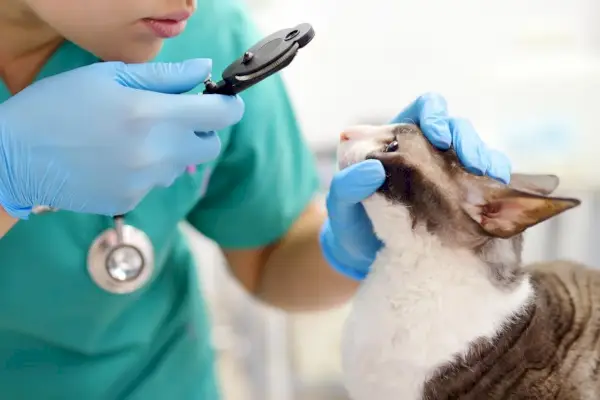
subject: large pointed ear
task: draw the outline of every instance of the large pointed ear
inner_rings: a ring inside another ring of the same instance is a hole
[[[557,176],[548,174],[526,174],[516,173],[511,175],[509,187],[520,191],[536,193],[542,195],[549,195],[559,186],[559,179]]]
[[[477,222],[487,234],[494,237],[509,238],[516,235],[537,224],[555,216],[580,204],[580,200],[572,198],[550,197],[528,191],[523,191],[501,184],[486,177],[467,176],[462,184],[465,191],[464,196],[463,209],[473,220]]]

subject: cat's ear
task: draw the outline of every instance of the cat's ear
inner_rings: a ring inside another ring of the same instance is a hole
[[[478,223],[487,234],[494,237],[507,238],[514,236],[537,224],[579,205],[580,201],[573,198],[549,197],[537,193],[549,190],[553,185],[544,186],[544,191],[539,186],[536,194],[530,187],[527,191],[516,189],[510,186],[503,185],[487,177],[481,177],[469,175],[462,181],[463,190],[463,209],[472,219]]]
[[[548,174],[529,174],[515,173],[511,175],[509,187],[520,191],[536,193],[542,195],[549,195],[559,186],[559,179],[557,176]]]

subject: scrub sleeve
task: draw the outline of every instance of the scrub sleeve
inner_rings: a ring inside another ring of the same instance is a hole
[[[184,219],[225,248],[251,248],[265,245],[280,238],[307,206],[319,186],[312,155],[303,140],[281,78],[273,76],[242,94],[246,104],[245,117],[234,128],[219,131],[224,150],[216,161],[199,166],[196,173],[182,175],[171,187],[154,189],[126,218],[128,222],[147,233],[155,247],[156,271],[148,287],[127,295],[115,295],[102,291],[90,278],[86,269],[87,250],[99,233],[112,226],[111,218],[62,211],[33,216],[29,221],[17,224],[0,242],[0,400],[216,400],[220,398],[211,345],[210,317],[198,283],[195,263],[179,223]],[[213,58],[213,74],[217,74],[261,37],[250,22],[242,0],[198,0],[198,10],[181,36],[166,41],[156,61],[175,62],[196,57]],[[65,43],[44,67],[37,79],[97,62],[95,57],[71,43]],[[10,94],[0,84],[0,101],[8,100]]]
[[[187,217],[188,221],[201,232],[224,248],[250,248],[264,246],[279,239],[306,208],[320,185],[313,156],[305,142],[280,75],[274,75],[241,93],[246,105],[245,117],[232,129],[226,149],[212,174],[205,196]],[[246,17],[247,13],[240,7],[232,26],[236,27],[236,41],[239,55],[263,37]]]
[[[261,247],[271,243],[282,237],[307,206],[317,190],[319,184],[312,155],[304,143],[280,77],[276,76],[262,82],[262,87],[251,88],[245,95],[246,111],[244,119],[232,130],[229,142],[213,173],[205,196],[187,217],[188,221],[201,232],[224,248],[233,249]]]

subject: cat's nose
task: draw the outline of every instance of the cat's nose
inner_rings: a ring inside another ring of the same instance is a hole
[[[355,126],[351,126],[344,128],[342,132],[339,136],[340,142],[344,142],[354,140],[361,140],[367,138],[371,133],[373,127],[361,125],[357,125]]]
[[[342,142],[360,139],[364,136],[364,132],[363,132],[359,129],[354,128],[356,127],[348,127],[350,128],[346,128],[341,132],[339,137],[340,142]]]

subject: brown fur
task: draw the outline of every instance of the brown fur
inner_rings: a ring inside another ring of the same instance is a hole
[[[580,204],[578,200],[547,196],[558,186],[558,178],[551,175],[534,175],[513,174],[510,186],[504,185],[487,177],[476,176],[465,171],[453,150],[441,151],[433,148],[414,124],[396,127],[395,135],[398,145],[395,151],[376,151],[368,157],[382,161],[387,172],[387,179],[379,192],[409,208],[414,226],[423,225],[447,246],[471,249],[489,266],[490,279],[503,289],[510,290],[527,276],[531,277],[536,297],[523,315],[507,324],[502,332],[491,343],[481,340],[472,344],[470,354],[464,359],[442,367],[425,386],[423,396],[425,400],[536,399],[554,399],[565,400],[600,399],[600,272],[569,262],[537,264],[522,268],[521,259],[523,240],[522,233],[528,228]]]
[[[379,191],[391,200],[400,202],[409,207],[414,225],[422,223],[448,246],[469,248],[476,252],[490,267],[490,275],[497,284],[508,287],[514,285],[523,274],[521,268],[522,232],[532,226],[580,204],[579,200],[547,197],[558,185],[558,177],[551,175],[512,174],[510,186],[504,185],[486,176],[477,176],[467,172],[461,164],[454,150],[440,151],[427,140],[416,125],[398,125],[394,133],[399,148],[392,152],[373,152],[368,158],[380,160],[387,171],[387,179]],[[493,217],[503,205],[525,204],[521,218],[512,220],[513,225],[493,224]],[[480,204],[471,204],[465,199],[472,187],[480,188],[485,201]],[[513,250],[509,255],[498,251],[498,238],[510,240]]]
[[[550,399],[565,400],[600,399],[600,373],[599,368],[600,340],[600,273],[578,264],[566,262],[533,264],[525,269],[531,275],[537,297],[525,314],[506,328],[493,342],[474,343],[470,355],[464,360],[444,367],[425,385],[424,400],[444,400],[457,399],[464,400],[495,399],[533,400]]]
[[[551,175],[538,175],[512,174],[510,186],[504,185],[486,176],[478,176],[468,173],[461,164],[454,150],[440,151],[434,148],[426,139],[418,127],[414,125],[401,125],[396,127],[394,134],[398,143],[398,149],[391,152],[374,152],[368,158],[380,160],[387,171],[387,179],[379,191],[392,200],[397,201],[409,206],[414,220],[426,223],[430,231],[451,246],[476,248],[495,238],[505,238],[513,240],[521,240],[519,234],[528,228],[571,208],[580,204],[577,199],[551,198],[546,196],[558,185],[558,178]],[[494,216],[504,206],[522,205],[523,216],[511,221],[514,225],[506,226],[491,223]],[[471,188],[479,188],[485,202],[477,204],[467,204],[466,196]],[[536,181],[553,186],[551,190],[535,185]]]

